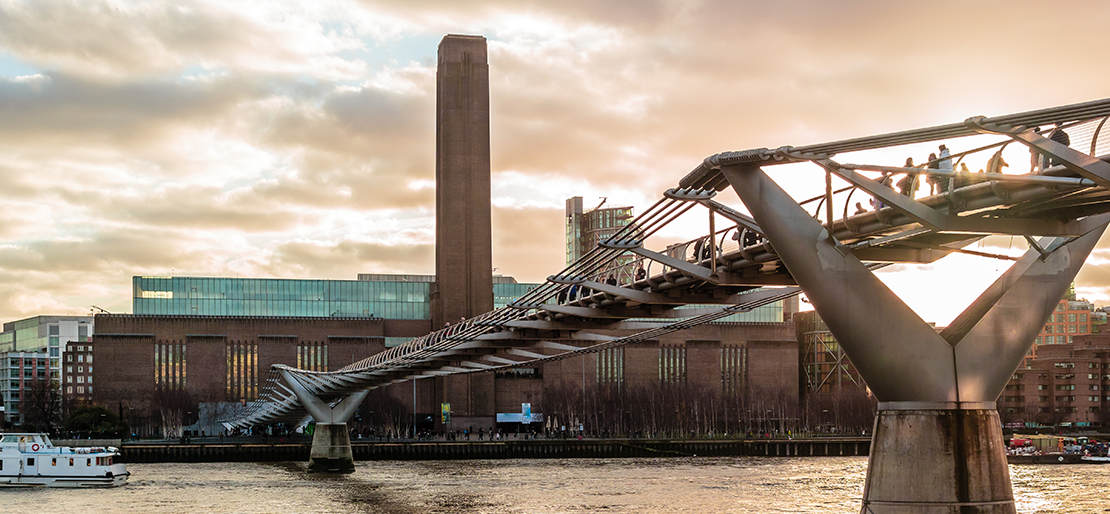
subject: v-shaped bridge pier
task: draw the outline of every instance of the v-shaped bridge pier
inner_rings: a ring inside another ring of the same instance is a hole
[[[1041,328],[1106,228],[1107,215],[1098,215],[1087,232],[1077,237],[1044,238],[1022,257],[947,328],[939,334],[884,285],[850,249],[829,236],[825,227],[797,204],[756,165],[722,166],[721,171],[746,205],[786,266],[879,400],[862,513],[1015,512],[1001,428],[995,402]]]

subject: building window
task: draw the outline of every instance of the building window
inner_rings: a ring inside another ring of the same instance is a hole
[[[1068,316],[1068,322],[1070,323],[1074,323],[1077,321],[1077,317],[1076,313],[1069,313]]]
[[[84,387],[82,386],[78,386],[77,389],[77,393],[79,394],[83,394],[84,392]]]
[[[662,383],[683,383],[686,379],[686,347],[675,347],[665,346],[660,348],[659,365],[659,376]]]
[[[1083,323],[1087,322],[1087,314],[1085,313],[1080,313],[1078,316],[1078,321]]]
[[[155,343],[154,348],[155,353],[154,360],[154,375],[155,386],[163,387],[169,389],[184,389],[187,384],[186,370],[187,348],[186,344],[182,342],[171,342],[169,343]]]
[[[229,342],[226,347],[227,371],[227,396],[233,400],[252,400],[256,397],[258,385],[257,381],[258,351],[257,344],[250,342]],[[299,351],[299,361],[301,356]]]
[[[1077,327],[1075,324],[1071,324],[1069,325],[1068,326],[1068,332],[1071,333],[1077,333]]]
[[[742,392],[745,378],[747,350],[746,347],[724,347],[721,351],[721,356],[722,360],[721,364],[723,387],[724,391],[729,394],[736,394]]]
[[[84,355],[78,355],[77,358],[77,362],[84,362]]]

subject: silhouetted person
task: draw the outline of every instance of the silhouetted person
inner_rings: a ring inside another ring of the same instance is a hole
[[[1002,174],[1002,167],[1008,167],[1008,163],[1005,162],[1002,157],[1002,151],[1000,150],[991,155],[993,156],[987,162],[986,173],[995,173]]]
[[[930,196],[935,195],[939,178],[939,177],[932,175],[926,175],[926,180],[930,187]],[[937,155],[934,153],[930,153],[928,157],[927,169],[939,169],[939,164],[937,161]]]
[[[1065,146],[1070,146],[1070,137],[1061,127],[1061,123],[1056,123],[1054,129],[1050,134],[1049,139]],[[1062,164],[1061,160],[1055,159],[1048,159],[1052,163],[1045,165],[1048,166]]]
[[[916,170],[906,171],[906,174],[897,184],[898,189],[902,195],[912,198],[917,188],[917,177],[918,173]],[[914,162],[912,157],[908,157],[905,163],[905,168],[915,168]]]
[[[953,162],[950,156],[950,152],[946,145],[942,144],[938,146],[939,152],[939,156],[938,168],[940,171],[953,172]],[[941,193],[947,192],[953,179],[950,177],[938,177],[938,192]]]

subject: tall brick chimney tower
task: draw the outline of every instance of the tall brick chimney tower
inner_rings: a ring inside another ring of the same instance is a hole
[[[438,330],[448,323],[454,324],[464,317],[468,318],[493,310],[490,168],[489,87],[486,39],[482,36],[446,35],[439,44],[437,73],[436,192],[436,281],[431,304],[432,330]]]

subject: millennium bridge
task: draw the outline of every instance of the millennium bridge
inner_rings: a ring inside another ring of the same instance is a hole
[[[720,319],[804,292],[879,401],[862,512],[1015,512],[995,400],[1110,222],[1109,99],[1000,116],[968,118],[951,124],[807,146],[751,149],[710,155],[625,228],[512,304],[416,339],[336,371],[316,372],[274,365],[261,396],[231,427],[247,427],[274,422],[301,423],[310,415],[317,423],[311,466],[350,466],[350,446],[345,423],[370,389],[440,375],[488,372],[593,353]],[[956,252],[1015,261],[1008,269],[943,331],[928,325],[872,273],[894,263],[931,263]],[[684,243],[651,250],[644,245],[663,228],[696,208],[708,211],[709,231]],[[786,182],[804,166],[824,173],[824,195],[796,200],[766,174],[769,167],[791,165],[775,176]],[[1020,259],[965,249],[990,235],[1021,236],[1030,248]],[[925,163],[900,165],[889,156],[919,154],[925,144],[964,147]],[[1028,149],[1029,164],[1013,162],[1002,174],[1002,149]],[[615,329],[633,330],[635,335],[617,338],[600,332]],[[985,171],[972,172],[965,164],[986,161]],[[615,286],[605,277],[624,273]]]

